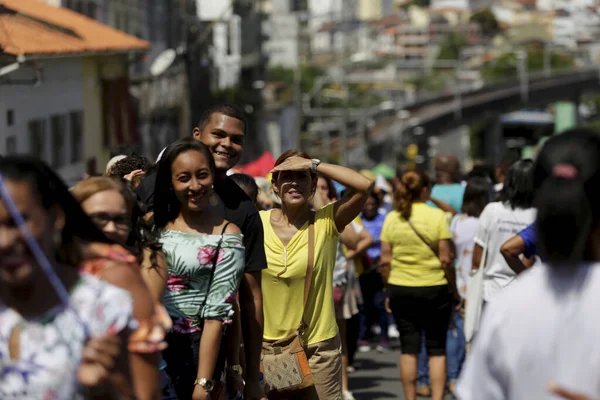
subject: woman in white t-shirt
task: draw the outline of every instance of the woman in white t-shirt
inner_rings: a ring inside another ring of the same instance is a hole
[[[557,399],[600,399],[600,346],[597,338],[600,327],[600,315],[597,308],[600,303],[600,189],[600,134],[594,131],[577,129],[551,138],[545,144],[537,159],[534,171],[535,205],[538,211],[536,224],[539,253],[547,263],[523,272],[515,283],[497,295],[483,314],[483,320],[458,385],[457,393],[460,400]]]
[[[479,225],[479,217],[492,198],[493,189],[491,180],[484,178],[476,177],[470,179],[467,183],[463,199],[461,213],[456,215],[452,220],[450,228],[456,250],[456,259],[455,263],[457,288],[460,296],[464,301],[466,294],[466,289],[472,262],[473,249],[475,245],[474,239]],[[452,319],[447,338],[447,372],[450,392],[454,392],[455,388],[466,354],[466,342],[464,332],[464,320],[463,316],[464,310],[453,312]]]
[[[509,285],[516,276],[515,272],[509,267],[500,252],[502,244],[529,225],[535,221],[536,211],[532,206],[533,198],[533,160],[522,160],[509,167],[500,197],[500,201],[488,204],[480,216],[478,229],[475,239],[475,245],[472,258],[472,269],[476,270],[480,267],[483,248],[487,248],[487,258],[485,265],[483,295],[484,302],[489,302],[497,293],[501,289]]]

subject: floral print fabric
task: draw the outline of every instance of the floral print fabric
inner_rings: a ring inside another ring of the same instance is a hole
[[[163,302],[167,311],[173,320],[173,331],[180,333],[191,333],[200,331],[203,319],[215,319],[228,323],[233,313],[233,303],[243,274],[245,253],[241,234],[223,234],[220,251],[216,255],[220,235],[198,235],[169,230],[165,230],[161,235],[159,241],[162,245],[165,258],[168,268],[168,277],[167,288]],[[209,280],[215,256],[217,260],[212,283],[209,288]],[[206,298],[206,305],[202,306]]]
[[[38,318],[25,319],[15,311],[0,304],[0,398],[4,400],[11,399],[41,399],[46,400],[83,398],[82,388],[77,383],[77,372],[85,339],[84,328],[76,316],[80,317],[92,336],[104,335],[110,332],[117,333],[127,328],[135,328],[136,324],[132,316],[132,300],[128,293],[96,278],[87,274],[82,274],[80,281],[71,291],[72,310],[61,306],[50,310]],[[9,352],[9,339],[12,332],[16,327],[20,327],[20,353],[17,360],[11,360]]]
[[[165,349],[167,345],[165,338],[167,333],[172,327],[172,322],[162,304],[158,303],[154,305],[155,311],[151,320],[139,321],[138,329],[130,335],[128,346],[129,352],[142,353],[153,353],[161,351]],[[81,270],[96,276],[101,274],[106,268],[110,268],[111,262],[116,262],[126,264],[138,271],[140,267],[135,256],[120,245],[109,245],[101,243],[95,243],[85,248],[85,254],[86,260],[81,266]]]

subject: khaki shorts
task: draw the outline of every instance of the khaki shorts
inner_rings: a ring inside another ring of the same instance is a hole
[[[339,333],[335,337],[322,342],[308,345],[306,352],[315,384],[314,386],[304,390],[286,394],[280,394],[269,398],[280,400],[284,399],[289,400],[342,400],[342,382],[341,341]]]
[[[309,345],[306,351],[315,384],[314,388],[309,389],[310,394],[305,398],[309,399],[330,400],[342,400],[342,362],[341,358],[342,350],[339,332],[335,337],[322,342]]]

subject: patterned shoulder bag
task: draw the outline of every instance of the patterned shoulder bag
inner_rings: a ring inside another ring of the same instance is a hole
[[[309,295],[314,266],[314,215],[312,215],[309,222],[308,231],[308,260],[304,288],[303,311],[301,322],[297,332],[285,338],[272,342],[263,342],[261,358],[261,367],[268,389],[267,395],[272,395],[276,393],[288,393],[307,388],[314,385],[314,379],[308,361],[302,337],[306,326],[304,321],[307,301]]]

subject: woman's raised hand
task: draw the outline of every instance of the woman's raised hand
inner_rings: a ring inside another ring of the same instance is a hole
[[[275,166],[271,172],[292,171],[307,171],[311,170],[312,166],[312,160],[301,157],[294,156],[287,159],[279,165]]]

